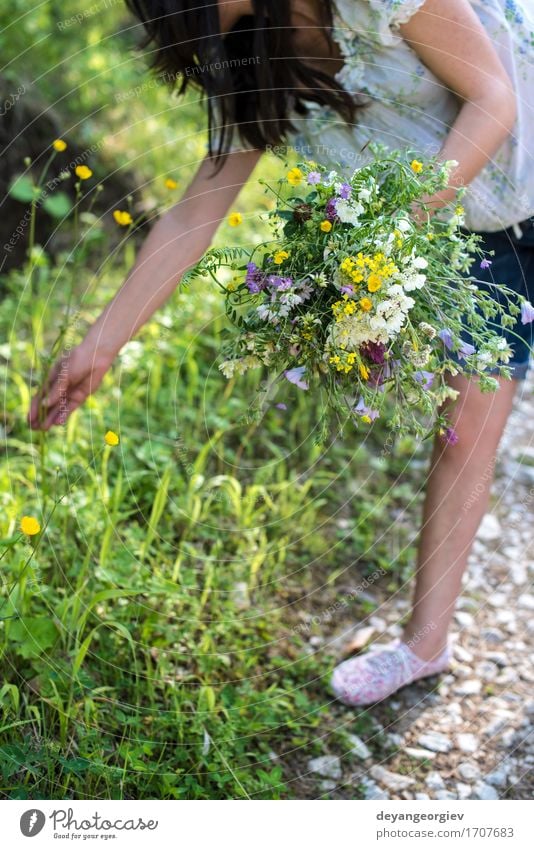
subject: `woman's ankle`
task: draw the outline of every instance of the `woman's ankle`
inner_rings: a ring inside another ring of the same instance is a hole
[[[431,629],[428,625],[421,627],[408,623],[405,627],[401,637],[401,641],[406,644],[415,655],[425,662],[435,661],[446,649],[448,645],[448,632],[437,628]]]

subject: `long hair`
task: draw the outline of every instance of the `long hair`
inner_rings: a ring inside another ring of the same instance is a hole
[[[242,143],[260,149],[283,144],[295,128],[289,116],[293,109],[297,115],[306,116],[305,100],[312,101],[335,110],[348,124],[353,122],[357,106],[354,99],[331,75],[307,65],[296,55],[291,25],[291,0],[252,0],[253,16],[243,16],[226,35],[221,35],[218,0],[126,0],[126,4],[144,26],[145,34],[141,47],[151,49],[151,67],[181,94],[191,85],[201,88],[207,99],[209,153],[217,160],[230,149],[236,130]],[[332,26],[332,0],[324,0],[322,27]]]

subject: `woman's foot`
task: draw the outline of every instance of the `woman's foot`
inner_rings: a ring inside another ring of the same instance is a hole
[[[332,674],[331,685],[337,699],[350,706],[364,706],[383,700],[402,687],[419,679],[441,673],[448,667],[450,660],[450,651],[447,647],[431,660],[423,660],[411,650],[407,644],[398,640],[386,646],[348,660],[337,666]]]

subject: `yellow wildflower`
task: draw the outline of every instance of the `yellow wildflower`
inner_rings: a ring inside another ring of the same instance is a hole
[[[86,180],[90,178],[93,174],[90,168],[85,165],[78,165],[75,169],[75,174],[82,180]]]
[[[381,288],[382,284],[382,278],[376,273],[374,272],[369,275],[368,279],[367,284],[368,291],[372,293],[377,291]]]
[[[410,166],[414,173],[418,174],[422,172],[423,168],[423,164],[419,161],[415,159],[410,163]]]
[[[237,227],[242,223],[243,219],[241,213],[237,212],[232,212],[228,217],[228,222],[231,227]]]
[[[286,259],[289,257],[289,252],[288,252],[284,250],[278,250],[274,255],[273,260],[276,265],[281,265],[284,261]]]
[[[430,241],[432,241],[434,238],[434,234],[431,232],[430,231],[427,235],[427,239]]]
[[[57,139],[53,142],[52,146],[55,151],[59,152],[63,152],[67,147],[67,146],[66,142],[62,139]]]
[[[229,281],[226,287],[226,290],[230,292],[234,292],[237,288],[237,281],[235,280],[231,280],[233,281]]]
[[[366,312],[371,310],[372,308],[372,302],[368,297],[364,297],[360,299],[359,303],[362,310],[366,311]]]
[[[34,517],[28,516],[23,516],[20,523],[20,530],[25,534],[29,536],[33,536],[39,533],[41,529],[40,523]]]
[[[455,209],[455,211],[456,215],[460,216],[464,214],[465,210],[463,206],[461,205],[457,205]]]
[[[174,190],[178,187],[178,183],[172,178],[166,178],[164,183],[166,188],[170,190]]]
[[[320,229],[324,232],[327,233],[331,231],[332,229],[332,224],[331,222],[327,220],[323,220],[320,225]]]
[[[372,420],[371,419],[369,416],[364,414],[360,418],[361,421],[367,424],[370,424]]]
[[[303,173],[298,167],[294,167],[288,172],[287,177],[287,181],[293,186],[299,186],[303,179]]]
[[[105,443],[110,446],[115,446],[119,444],[119,436],[113,431],[110,430],[105,433],[104,439]]]
[[[366,381],[369,377],[369,371],[367,367],[362,363],[360,363],[359,366],[359,372],[361,376]]]
[[[114,220],[121,226],[127,226],[133,223],[133,220],[129,212],[125,211],[115,210],[113,213]]]

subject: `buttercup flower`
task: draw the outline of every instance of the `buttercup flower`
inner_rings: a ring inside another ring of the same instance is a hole
[[[273,262],[278,265],[282,264],[289,256],[289,252],[288,252],[284,250],[280,250],[276,252],[275,253],[273,257]]]
[[[242,223],[243,219],[241,213],[237,212],[232,212],[228,217],[228,222],[231,227],[237,227]]]
[[[67,143],[62,139],[57,139],[53,142],[52,146],[55,151],[59,152],[63,152],[67,147]]]
[[[28,516],[23,516],[20,523],[20,530],[25,534],[29,536],[33,536],[39,533],[41,529],[40,523],[34,517]]]
[[[320,225],[320,229],[324,232],[329,233],[332,229],[332,224],[331,222],[327,220],[323,220]]]
[[[178,183],[172,178],[166,178],[164,183],[166,188],[170,190],[174,190],[178,187]]]
[[[85,165],[78,165],[75,169],[75,174],[82,180],[86,180],[90,178],[93,174],[91,169]]]
[[[300,185],[303,179],[303,172],[297,167],[290,169],[287,175],[287,180],[292,186],[296,186]]]
[[[413,172],[418,174],[422,172],[423,168],[423,164],[419,161],[415,159],[410,163],[410,166]]]
[[[113,431],[110,430],[105,433],[104,439],[105,443],[110,446],[115,446],[119,444],[119,436]]]
[[[114,220],[121,226],[127,226],[133,223],[133,219],[128,211],[115,210],[113,213]]]

